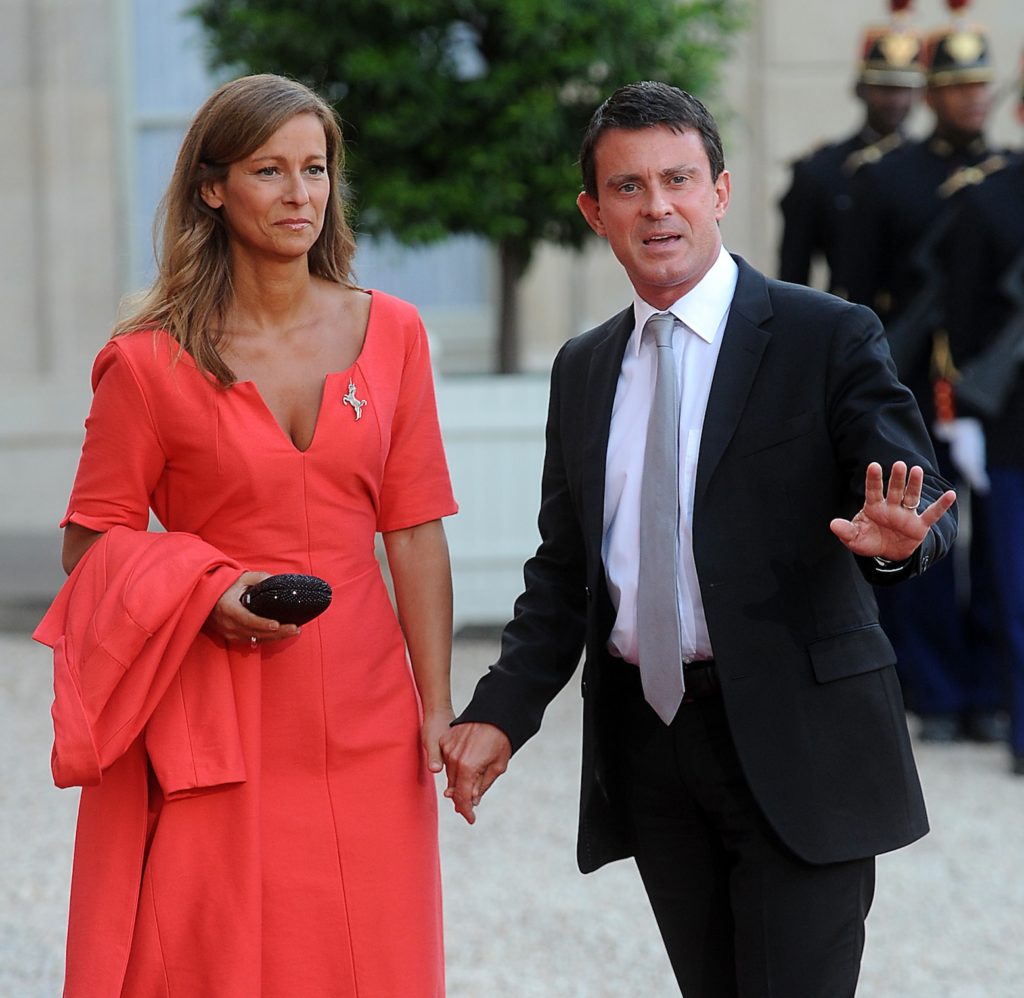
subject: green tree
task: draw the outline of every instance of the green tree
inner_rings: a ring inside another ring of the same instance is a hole
[[[422,244],[456,234],[479,235],[497,247],[502,277],[497,368],[504,373],[517,369],[517,286],[541,240],[578,247],[588,232],[574,204],[573,192],[580,188],[575,155],[586,123],[595,107],[614,87],[638,79],[660,79],[704,96],[710,91],[730,33],[739,26],[742,0],[203,0],[192,9],[207,31],[214,67],[235,72],[278,72],[309,83],[333,101],[345,123],[348,173],[359,231],[391,235],[407,245]]]

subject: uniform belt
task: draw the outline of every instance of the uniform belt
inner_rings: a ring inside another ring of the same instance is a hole
[[[683,703],[690,703],[716,696],[720,694],[720,686],[714,659],[690,662],[684,664],[684,678],[685,688]]]

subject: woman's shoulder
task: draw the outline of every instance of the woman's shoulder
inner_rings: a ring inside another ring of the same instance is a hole
[[[162,329],[139,329],[114,335],[99,351],[93,366],[93,380],[94,386],[102,376],[115,369],[127,369],[141,385],[153,385],[171,379],[176,369],[183,367],[194,375],[199,373],[193,358],[181,348],[178,342]]]
[[[373,289],[369,291],[371,298],[371,312],[384,316],[393,321],[398,321],[418,325],[422,323],[418,310],[412,303],[383,291]]]

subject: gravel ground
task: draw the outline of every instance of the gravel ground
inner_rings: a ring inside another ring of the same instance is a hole
[[[574,867],[574,844],[579,764],[580,702],[574,685],[551,705],[542,733],[524,748],[487,798],[472,829],[443,804],[441,821],[450,998],[655,998],[677,994],[634,868],[621,862],[583,878]],[[880,859],[875,905],[870,916],[860,998],[1021,998],[1024,987],[1024,779],[1010,776],[1001,747],[920,745],[917,750],[934,831],[920,843]],[[76,793],[53,789],[49,775],[49,653],[21,635],[0,636],[0,764],[9,776],[0,783],[0,994],[6,998],[52,998],[60,994],[63,940]],[[497,646],[490,640],[458,641],[455,659],[456,701],[462,704]]]

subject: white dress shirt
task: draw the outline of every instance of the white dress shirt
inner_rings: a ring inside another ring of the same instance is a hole
[[[738,275],[738,267],[723,247],[716,261],[700,283],[666,310],[659,310],[635,295],[634,300],[635,327],[625,349],[614,400],[606,458],[602,555],[616,618],[609,640],[610,652],[633,663],[637,663],[636,602],[638,575],[640,493],[647,425],[656,376],[656,347],[652,338],[640,335],[648,319],[659,311],[670,311],[676,318],[672,342],[680,388],[680,427],[679,494],[680,498],[678,583],[683,662],[713,658],[695,567],[692,540],[692,520],[697,462],[705,410]]]

